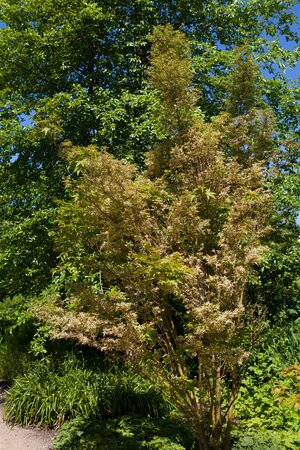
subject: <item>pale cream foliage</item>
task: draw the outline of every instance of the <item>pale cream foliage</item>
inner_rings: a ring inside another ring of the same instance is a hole
[[[270,213],[270,197],[263,187],[263,166],[258,162],[245,167],[220,152],[222,135],[212,125],[200,121],[187,132],[183,143],[176,144],[170,148],[169,168],[158,178],[148,178],[149,171],[139,175],[133,166],[118,160],[104,151],[71,149],[69,159],[80,160],[82,175],[78,180],[67,180],[67,186],[73,201],[61,205],[57,241],[62,254],[62,265],[69,261],[76,265],[78,260],[87,273],[91,270],[102,273],[103,292],[94,292],[88,280],[75,283],[67,300],[56,298],[52,308],[41,308],[37,314],[49,323],[54,338],[73,338],[84,344],[89,344],[109,353],[124,353],[137,363],[141,363],[140,369],[164,382],[178,406],[187,417],[192,416],[195,429],[203,443],[207,440],[216,448],[222,436],[224,423],[230,424],[233,404],[237,389],[236,372],[248,354],[242,343],[245,318],[250,318],[243,300],[246,282],[253,264],[258,263],[266,250],[258,241],[268,232],[267,224]],[[222,409],[225,399],[222,395],[222,380],[225,375],[233,378],[233,388],[226,407]],[[149,165],[158,163],[155,152],[148,156]],[[196,372],[191,374],[189,366],[192,360],[196,361]]]
[[[68,272],[71,279],[67,298],[50,298],[50,306],[40,308],[37,314],[49,323],[54,337],[73,338],[84,344],[88,343],[102,350],[130,356],[143,372],[161,382],[191,424],[203,449],[218,448],[222,439],[228,447],[234,404],[238,389],[237,373],[248,352],[243,345],[246,321],[253,323],[253,317],[244,301],[245,286],[253,265],[260,261],[266,250],[259,241],[269,231],[268,222],[271,212],[271,198],[264,188],[264,165],[249,158],[232,157],[224,152],[224,143],[232,133],[232,123],[223,117],[216,118],[213,123],[205,123],[194,115],[195,93],[190,87],[192,70],[188,56],[188,47],[182,34],[177,32],[172,42],[172,28],[158,29],[154,42],[151,70],[152,84],[159,90],[164,107],[162,114],[171,113],[166,121],[170,136],[146,156],[147,169],[140,174],[133,165],[118,160],[104,150],[74,148],[68,144],[64,150],[67,158],[80,175],[78,179],[67,180],[66,184],[71,200],[60,206],[56,239],[62,257],[59,270]],[[231,378],[231,388],[223,392],[224,377]],[[97,273],[101,273],[101,286],[92,286]],[[238,134],[230,145],[239,145]],[[264,145],[263,140],[252,145]],[[243,123],[243,133],[248,132]]]

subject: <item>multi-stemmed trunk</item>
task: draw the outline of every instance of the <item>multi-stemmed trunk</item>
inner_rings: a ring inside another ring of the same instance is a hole
[[[232,373],[231,392],[226,409],[222,410],[222,364],[213,357],[211,361],[211,367],[208,373],[199,372],[199,377],[198,382],[202,387],[195,411],[197,417],[195,434],[200,450],[230,450],[234,404],[237,394],[237,367],[232,368]],[[204,393],[205,389],[208,394],[207,398],[201,397],[201,391]]]

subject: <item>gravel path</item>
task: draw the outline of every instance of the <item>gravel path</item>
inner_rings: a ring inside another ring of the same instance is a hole
[[[34,428],[21,428],[17,426],[11,426],[4,422],[2,418],[3,398],[3,384],[0,379],[0,450],[47,450],[51,449],[51,444],[54,437],[54,433],[45,430]]]

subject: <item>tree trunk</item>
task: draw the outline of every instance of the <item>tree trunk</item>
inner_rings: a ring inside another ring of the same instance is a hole
[[[238,387],[237,386],[237,367],[234,367],[232,373],[232,391],[230,400],[230,404],[228,412],[227,421],[227,425],[224,440],[223,450],[230,450],[231,446],[231,436],[232,426],[233,414],[234,402],[236,398],[237,394]]]
[[[221,398],[221,369],[217,362],[213,374],[215,378],[214,382],[215,390],[214,394],[215,410],[214,425],[212,429],[212,448],[218,450],[220,447],[220,442],[222,433],[222,429]]]
[[[202,450],[210,450],[209,442],[207,437],[205,433],[203,424],[199,426],[199,430],[196,437],[197,441],[199,445],[199,449]]]

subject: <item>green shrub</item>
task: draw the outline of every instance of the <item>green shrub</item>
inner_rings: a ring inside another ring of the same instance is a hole
[[[10,383],[18,376],[23,375],[27,372],[31,364],[31,359],[29,355],[25,352],[20,351],[18,348],[2,343],[0,346],[0,378],[4,379]]]
[[[32,358],[28,353],[30,342],[35,332],[34,320],[28,310],[28,301],[21,296],[17,296],[11,299],[9,298],[0,301],[0,376],[10,382],[17,376],[25,373],[31,364]]]
[[[84,418],[95,417],[99,419],[112,418],[127,414],[137,413],[157,417],[167,412],[169,406],[161,394],[151,384],[127,369],[115,367],[100,370],[95,368],[86,368],[84,363],[73,355],[60,364],[55,363],[49,364],[41,363],[23,376],[17,378],[6,399],[4,410],[5,417],[12,422],[24,425],[35,424],[51,427],[79,416]]]
[[[255,449],[300,448],[300,440],[297,434],[300,426],[300,420],[298,396],[300,383],[299,370],[300,352],[300,321],[284,327],[270,329],[266,335],[263,344],[257,350],[250,361],[247,374],[242,382],[239,395],[234,410],[238,420],[236,430],[240,438],[233,448],[240,449],[244,448]]]
[[[179,422],[170,419],[156,420],[150,418],[130,417],[125,416],[119,419],[105,421],[101,423],[91,423],[91,421],[81,418],[75,419],[63,426],[55,440],[53,446],[53,450],[137,450],[141,449],[156,450],[177,450],[194,449],[194,441],[192,437],[182,426]]]

